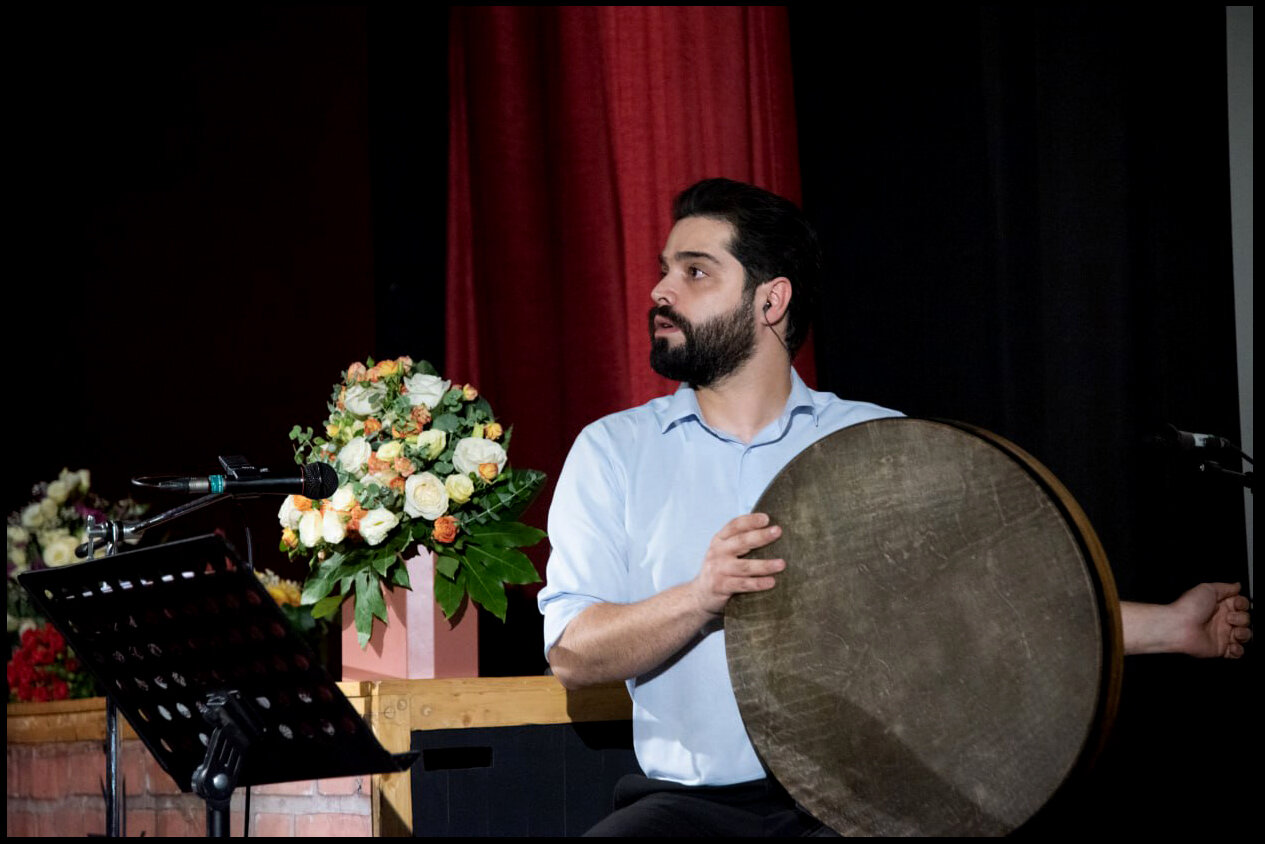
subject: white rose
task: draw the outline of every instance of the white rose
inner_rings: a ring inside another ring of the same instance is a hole
[[[23,509],[20,520],[23,527],[32,529],[37,528],[42,525],[45,521],[43,513],[38,503],[32,503]]]
[[[321,542],[323,535],[323,521],[321,513],[315,510],[310,510],[303,513],[299,522],[298,531],[300,543],[306,547],[314,547]]]
[[[58,504],[51,499],[46,498],[39,503],[39,508],[45,522],[52,522],[57,519],[58,511]]]
[[[408,515],[433,521],[448,511],[448,496],[443,482],[436,476],[428,471],[410,476],[406,481],[404,497],[404,510]]]
[[[27,552],[24,547],[10,546],[8,549],[8,562],[20,571],[25,571],[27,567]]]
[[[330,501],[331,505],[335,510],[344,511],[349,511],[358,503],[351,485],[345,484],[337,489]]]
[[[474,492],[474,484],[467,475],[452,474],[445,479],[445,488],[451,500],[457,504],[465,504]]]
[[[346,537],[346,529],[343,520],[337,513],[330,512],[325,514],[322,521],[323,537],[325,542],[329,544],[335,545],[343,541]]]
[[[486,463],[495,463],[499,474],[503,469],[507,459],[506,451],[497,443],[481,438],[464,438],[458,444],[453,455],[453,466],[462,474],[477,473],[480,465]]]
[[[66,501],[70,491],[67,483],[60,479],[49,483],[47,490],[47,497],[59,505]]]
[[[388,463],[392,463],[403,454],[404,444],[400,441],[394,440],[380,446],[376,454],[378,459]]]
[[[447,435],[445,431],[431,428],[418,435],[416,447],[427,460],[434,460],[441,454],[446,446]]]
[[[90,471],[87,469],[82,469],[77,473],[80,492],[87,492],[90,485]]]
[[[389,531],[397,525],[399,521],[398,516],[388,509],[382,508],[377,508],[368,512],[360,521],[360,534],[370,546],[380,544],[386,537]]]
[[[16,525],[7,525],[7,538],[10,543],[23,544],[29,541],[29,533],[23,527]]]
[[[43,560],[45,565],[49,567],[58,567],[75,562],[76,558],[75,550],[78,543],[73,537],[63,535],[56,538],[43,548]]]
[[[359,436],[354,438],[343,447],[338,454],[338,460],[342,468],[349,474],[357,474],[362,470],[372,452],[372,448],[364,438]]]
[[[432,375],[419,373],[404,379],[404,384],[407,390],[407,395],[410,405],[415,406],[423,404],[429,409],[433,409],[441,400],[443,396],[449,388],[451,382]]]
[[[385,388],[379,384],[356,384],[348,389],[344,401],[344,405],[347,410],[356,416],[365,417],[373,415],[381,409],[385,395]]]
[[[280,525],[284,528],[296,529],[302,516],[302,511],[298,510],[294,503],[294,496],[285,496],[285,498],[278,513],[278,518]]]

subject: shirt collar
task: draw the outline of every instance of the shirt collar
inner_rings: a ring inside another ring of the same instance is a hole
[[[675,423],[687,421],[691,418],[701,424],[705,424],[697,399],[696,392],[686,384],[682,383],[674,394],[669,397],[666,404],[658,414],[661,433],[666,433]],[[779,419],[779,429],[784,431],[792,415],[802,409],[810,413],[816,425],[820,409],[814,400],[813,393],[802,380],[792,367],[791,374],[792,384],[786,405]]]

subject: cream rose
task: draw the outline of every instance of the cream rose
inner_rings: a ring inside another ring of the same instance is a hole
[[[392,440],[379,447],[376,454],[377,458],[387,463],[392,463],[403,454],[404,444],[398,440]]]
[[[404,497],[404,511],[413,518],[420,517],[432,521],[448,511],[448,496],[443,482],[436,476],[428,471],[410,476],[406,482]]]
[[[37,528],[44,524],[46,520],[40,507],[39,503],[32,503],[23,509],[20,519],[22,527],[32,529]]]
[[[7,538],[10,543],[22,544],[28,542],[30,537],[28,531],[22,527],[17,525],[7,525]]]
[[[461,474],[478,473],[480,464],[489,463],[496,463],[498,475],[503,469],[507,458],[505,450],[498,444],[489,440],[480,438],[465,438],[458,443],[454,452],[453,465]]]
[[[351,413],[362,418],[373,415],[381,409],[385,395],[385,388],[379,384],[367,384],[361,383],[348,388],[344,401],[346,409]]]
[[[349,474],[357,474],[361,472],[368,459],[373,452],[372,448],[364,438],[357,436],[350,441],[338,452],[338,460],[341,467]]]
[[[297,529],[303,512],[294,505],[294,496],[286,496],[278,513],[278,518],[280,525],[284,528]]]
[[[335,512],[328,512],[323,515],[322,522],[322,533],[324,541],[329,544],[337,544],[343,541],[346,537],[346,528],[343,519]]]
[[[67,500],[70,490],[69,485],[63,480],[59,479],[48,484],[47,493],[48,498],[59,505],[63,503]]]
[[[389,531],[398,524],[399,518],[390,510],[383,508],[375,508],[360,519],[359,530],[361,535],[370,546],[378,545],[385,539]]]
[[[451,382],[432,375],[417,373],[403,380],[407,391],[407,397],[411,406],[423,404],[429,409],[433,409],[442,399],[449,387]]]
[[[43,548],[43,560],[45,565],[49,567],[57,567],[75,563],[77,542],[72,536],[64,535],[55,538]]]
[[[351,485],[346,484],[338,488],[330,500],[330,504],[335,510],[342,511],[349,511],[358,503]]]
[[[418,435],[416,447],[427,460],[433,460],[439,457],[446,447],[447,435],[445,431],[431,428]]]
[[[306,547],[314,547],[320,543],[323,537],[324,530],[322,514],[316,510],[310,510],[303,513],[298,526],[298,533],[301,544]]]
[[[464,504],[469,500],[474,491],[474,484],[468,476],[464,475],[452,474],[445,479],[445,488],[450,499],[457,504]]]

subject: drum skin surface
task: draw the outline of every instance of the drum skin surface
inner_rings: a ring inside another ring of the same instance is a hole
[[[728,668],[744,723],[762,760],[802,806],[843,835],[1001,835],[1021,827],[1098,748],[1114,714],[1122,649],[1115,590],[1092,528],[1052,475],[1020,450],[986,432],[921,419],[882,419],[844,429],[807,448],[773,480],[755,508],[783,528],[780,539],[748,556],[786,559],[775,589],[735,596],[728,605],[725,622]]]

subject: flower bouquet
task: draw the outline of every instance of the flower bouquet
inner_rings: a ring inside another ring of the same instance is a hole
[[[339,487],[331,498],[316,502],[299,496],[287,496],[279,512],[282,550],[308,560],[309,572],[301,597],[315,618],[331,617],[350,596],[360,647],[366,647],[375,617],[387,622],[382,587],[411,587],[404,559],[420,545],[435,553],[434,595],[445,616],[451,620],[467,598],[504,620],[507,604],[504,583],[524,584],[540,580],[533,565],[520,548],[536,544],[545,533],[516,521],[542,488],[546,476],[537,470],[510,468],[506,461],[510,435],[495,419],[490,406],[471,385],[457,386],[441,378],[430,364],[405,358],[352,364],[334,387],[322,432],[296,426],[290,431],[299,465],[320,461],[331,464],[338,473]]]
[[[127,498],[112,504],[90,491],[90,472],[62,470],[57,479],[34,485],[32,503],[7,517],[7,621],[11,659],[8,665],[9,699],[25,701],[88,697],[94,693],[94,680],[66,645],[62,636],[40,615],[15,577],[25,571],[67,565],[76,562],[76,548],[87,540],[87,518],[126,520],[142,514],[144,507]]]

